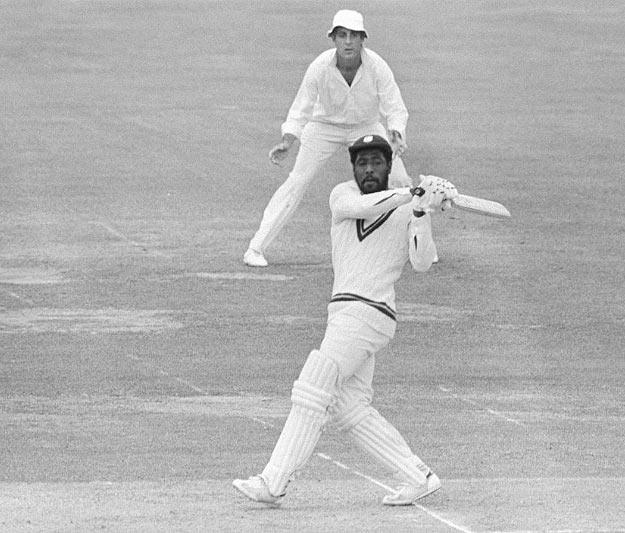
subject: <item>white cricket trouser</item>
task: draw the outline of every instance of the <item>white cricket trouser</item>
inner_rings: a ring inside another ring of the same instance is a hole
[[[330,421],[336,428],[347,433],[359,448],[369,454],[400,480],[416,486],[425,483],[429,469],[418,456],[416,456],[398,430],[370,405],[373,397],[372,383],[375,363],[375,354],[387,345],[394,334],[395,322],[378,311],[363,303],[350,303],[342,307],[337,302],[329,305],[328,329],[320,349],[322,353],[331,354],[339,368],[339,375],[343,378],[339,383],[336,401],[329,410],[332,417]]]
[[[292,399],[293,405],[271,457],[262,474],[271,493],[277,496],[283,494],[292,475],[308,461],[318,441],[323,427],[330,417],[338,428],[347,432],[356,443],[402,479],[417,484],[423,483],[428,469],[412,451],[396,429],[370,406],[373,394],[372,385],[376,353],[386,346],[394,334],[395,322],[378,311],[360,302],[330,303],[327,329],[319,350],[313,350],[293,388]]]
[[[324,163],[340,150],[345,150],[346,157],[348,156],[346,148],[355,142],[358,138],[370,134],[376,134],[388,139],[386,129],[379,123],[355,127],[339,126],[310,121],[304,128],[300,140],[300,146],[293,168],[285,182],[276,190],[266,207],[258,230],[250,242],[250,247],[262,253],[278,234],[297,208],[307,188]],[[389,180],[390,187],[413,186],[401,158],[395,157]]]

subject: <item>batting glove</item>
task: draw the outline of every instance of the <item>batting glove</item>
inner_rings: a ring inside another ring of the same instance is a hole
[[[417,188],[413,189],[413,193],[414,197],[412,201],[413,211],[430,212],[438,210],[444,210],[452,206],[452,202],[459,194],[455,186],[449,181],[439,177],[428,175],[429,176],[420,175],[421,182]]]

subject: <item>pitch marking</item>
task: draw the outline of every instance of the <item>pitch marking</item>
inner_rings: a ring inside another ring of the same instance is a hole
[[[367,480],[372,483],[386,490],[391,493],[396,493],[395,489],[379,481],[372,477],[362,473],[340,462],[333,459],[325,453],[316,453],[315,455],[327,461],[332,463],[340,468],[348,471],[355,475]],[[414,504],[413,507],[417,508],[426,514],[452,528],[463,533],[472,533],[472,531],[456,524],[442,517],[429,509],[418,504]],[[417,519],[411,518],[411,521],[419,522]],[[405,518],[405,515],[397,515],[398,517]]]
[[[162,256],[166,255],[156,250],[150,250],[147,244],[135,241],[129,238],[122,233],[115,229],[110,225],[100,221],[91,221],[90,224],[102,227],[103,228],[112,235],[134,247],[139,248],[143,251],[152,253],[153,255]]]
[[[591,529],[593,530],[585,529],[564,529],[562,530],[524,530],[502,531],[488,531],[483,533],[621,533],[625,532],[625,529]]]
[[[489,413],[495,416],[503,419],[511,423],[521,426],[524,425],[520,421],[509,417],[498,411],[485,407],[474,401],[463,397],[453,392],[441,385],[438,386],[438,389],[448,394],[458,400],[476,407]]]
[[[6,328],[10,332],[22,333],[30,331],[40,333],[54,332],[59,333],[86,332],[94,334],[100,333],[139,332],[156,332],[168,329],[181,329],[182,324],[170,318],[171,311],[100,309],[65,309],[32,307],[27,309],[13,310],[0,313],[0,325]]]
[[[403,322],[455,322],[467,318],[470,314],[469,312],[453,308],[448,306],[413,303],[397,303],[397,309],[398,321]]]
[[[354,474],[365,479],[382,488],[390,492],[390,493],[394,493],[396,491],[394,489],[383,483],[346,465],[340,462],[333,459],[326,454],[320,452],[316,452],[315,455],[327,461],[332,463],[342,469],[349,471]]]
[[[196,392],[205,396],[212,396],[209,392],[196,386],[188,381],[168,373],[163,370],[158,366],[144,359],[135,356],[131,354],[126,354],[127,358],[153,368],[155,370],[162,376],[172,379]],[[249,416],[250,419],[266,427],[274,428],[274,426],[258,418]]]
[[[273,281],[288,281],[296,279],[292,276],[277,274],[258,274],[250,272],[199,272],[197,273],[191,273],[171,276],[175,279],[186,278],[196,278],[214,280],[236,280]]]

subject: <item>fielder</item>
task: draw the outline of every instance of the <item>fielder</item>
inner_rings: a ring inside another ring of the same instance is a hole
[[[327,159],[363,135],[374,133],[389,140],[393,148],[395,158],[391,180],[392,186],[412,186],[411,181],[399,156],[406,150],[405,133],[408,113],[392,72],[387,63],[377,54],[363,45],[367,35],[362,14],[351,10],[340,10],[335,15],[328,35],[333,41],[335,47],[320,54],[309,66],[281,129],[282,139],[269,153],[270,160],[277,165],[285,157],[297,138],[301,143],[293,168],[285,182],[277,189],[265,209],[260,226],[244,255],[244,263],[254,267],[264,267],[268,264],[264,255],[267,248],[296,210],[308,186]],[[386,129],[381,122],[381,117],[386,122]]]
[[[429,212],[446,206],[459,194],[449,181],[426,175],[418,188],[387,189],[392,164],[392,147],[382,136],[368,135],[357,140],[349,149],[355,180],[337,185],[330,195],[332,256],[334,273],[333,292],[328,308],[327,330],[319,348],[310,353],[292,389],[292,407],[270,459],[261,474],[233,482],[234,487],[252,500],[268,504],[279,504],[291,478],[311,456],[326,422],[330,422],[354,440],[357,445],[384,465],[402,481],[396,492],[383,498],[384,505],[409,505],[441,488],[439,478],[415,455],[399,432],[371,406],[375,355],[390,342],[396,330],[395,294],[394,286],[408,260],[417,272],[426,272],[430,267],[435,255]]]

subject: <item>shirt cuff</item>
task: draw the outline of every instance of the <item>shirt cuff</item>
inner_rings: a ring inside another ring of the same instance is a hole
[[[301,135],[303,128],[298,124],[291,122],[284,122],[281,127],[281,133],[283,137],[287,133],[294,136],[299,139]]]

